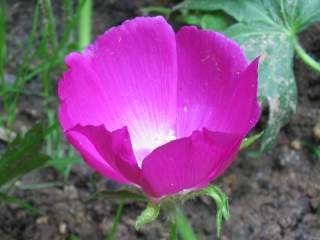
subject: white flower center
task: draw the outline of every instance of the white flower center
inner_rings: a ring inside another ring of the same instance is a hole
[[[142,162],[145,157],[151,152],[158,147],[163,145],[171,141],[176,139],[176,136],[174,130],[170,129],[169,131],[165,132],[160,132],[154,133],[153,132],[152,137],[144,136],[146,137],[140,137],[138,141],[133,141],[133,149],[137,158],[138,165],[141,167]]]
[[[155,148],[164,144],[171,141],[176,139],[176,137],[174,132],[171,128],[168,133],[169,134],[164,134],[160,133],[156,134],[154,140],[152,144],[150,141],[150,148]]]

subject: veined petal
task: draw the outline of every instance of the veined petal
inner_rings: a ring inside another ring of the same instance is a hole
[[[139,184],[140,178],[140,169],[137,164],[132,148],[129,134],[126,127],[112,132],[107,131],[103,125],[97,126],[82,126],[78,125],[67,132],[69,135],[72,131],[80,134],[88,140],[94,147],[97,152],[110,167],[117,172],[118,172],[132,183]]]
[[[80,126],[76,126],[75,128],[68,131],[65,134],[68,140],[76,149],[81,155],[86,162],[91,168],[99,173],[105,177],[111,179],[120,183],[128,184],[132,183],[131,181],[121,174],[119,170],[115,166],[114,160],[116,153],[111,151],[109,152],[109,156],[101,155],[98,150],[94,144],[98,144],[96,142],[92,142],[86,135],[84,130],[79,131]],[[112,134],[108,136],[109,140],[113,137]]]
[[[108,130],[113,131],[127,125],[130,134],[134,150],[147,153],[151,149],[159,145],[161,141],[171,135],[174,128],[176,112],[176,104],[177,72],[175,35],[170,25],[161,17],[140,17],[127,21],[118,27],[114,27],[106,32],[100,37],[81,54],[73,53],[66,60],[69,68],[59,85],[59,95],[62,102],[60,108],[60,120],[64,128],[67,129],[77,124],[86,125],[96,125],[104,124]]]
[[[203,131],[195,131],[190,137],[178,139],[170,142],[156,149],[146,157],[142,164],[142,188],[147,194],[155,198],[158,198],[173,194],[178,193],[184,190],[193,190],[204,187],[209,184],[209,176],[217,167],[226,161],[230,162],[238,149],[242,140],[242,136],[226,133],[212,132],[203,128]]]
[[[104,120],[108,117],[105,107],[106,98],[104,92],[104,87],[101,83],[101,79],[91,67],[87,56],[75,52],[68,55],[65,60],[68,67],[68,69],[64,74],[58,85],[58,92],[60,101],[59,112],[59,120],[65,132],[78,124],[83,125],[98,125],[103,124]]]
[[[243,52],[238,44],[219,33],[208,31],[203,31],[193,27],[183,27],[177,34],[178,74],[178,106],[177,129],[177,137],[189,136],[195,130],[205,127],[213,131],[245,134],[250,130],[250,126],[253,126],[252,122],[256,122],[259,115],[256,114],[257,110],[257,68],[259,62],[255,61],[252,66],[247,68],[248,64]]]

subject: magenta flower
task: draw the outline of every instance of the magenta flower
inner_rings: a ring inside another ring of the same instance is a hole
[[[70,53],[65,60],[68,68],[59,84],[59,95],[60,101],[59,116],[61,125],[68,140],[79,152],[89,166],[104,176],[118,182],[138,186],[153,200],[179,193],[203,188],[223,173],[233,160],[244,137],[256,123],[261,112],[257,100],[257,76],[258,59],[249,64],[240,47],[233,41],[219,33],[200,30],[195,27],[184,27],[176,34],[163,17],[137,17],[107,31],[81,53]]]

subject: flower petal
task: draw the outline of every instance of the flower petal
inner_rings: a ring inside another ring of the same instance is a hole
[[[196,131],[189,137],[172,141],[160,147],[155,150],[145,158],[142,164],[142,188],[147,194],[155,198],[159,198],[185,190],[191,190],[206,187],[209,183],[209,178],[211,174],[215,169],[226,161],[230,162],[231,158],[236,154],[241,142],[242,136],[224,133],[212,132],[203,128],[203,131]]]
[[[131,137],[134,149],[153,148],[156,144],[155,135],[166,136],[169,130],[174,129],[176,114],[176,104],[177,72],[175,35],[170,25],[161,17],[140,17],[124,22],[121,26],[112,28],[106,32],[92,45],[87,48],[83,54],[71,54],[66,60],[69,68],[59,86],[59,94],[62,101],[60,112],[60,119],[65,129],[80,123],[82,125],[95,125],[104,124],[108,130],[112,131],[127,126]]]
[[[243,52],[239,46],[233,41],[219,33],[208,31],[203,31],[193,27],[184,27],[177,33],[178,75],[178,102],[177,133],[178,137],[189,136],[195,130],[205,127],[213,131],[246,134],[252,125],[249,121],[256,121],[257,116],[253,117],[253,112],[257,112],[257,70],[258,62],[256,61],[246,70],[248,64]]]
[[[66,133],[69,140],[82,155],[91,167],[105,176],[121,182],[139,184],[140,178],[140,169],[138,166],[132,150],[129,134],[126,127],[112,132],[107,131],[103,125],[97,126],[83,126],[77,125]]]
[[[60,100],[59,115],[59,119],[62,126],[65,131],[79,124],[82,125],[99,125],[103,123],[108,116],[105,107],[106,98],[104,92],[104,86],[101,85],[101,79],[95,72],[90,65],[89,60],[87,57],[78,53],[71,53],[65,59],[68,69],[64,74],[58,85],[58,92]]]

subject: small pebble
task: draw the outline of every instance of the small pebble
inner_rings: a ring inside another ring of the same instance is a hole
[[[48,217],[46,216],[41,216],[43,217],[39,217],[36,221],[36,223],[40,225],[41,224],[47,224],[48,222]]]
[[[313,134],[316,140],[320,140],[320,121],[318,121],[318,123],[314,126],[313,130]]]
[[[60,222],[59,229],[59,233],[63,235],[66,234],[67,230],[67,224],[63,222],[61,224]]]
[[[299,140],[295,140],[291,142],[290,146],[295,150],[301,150],[302,146],[301,142]]]
[[[65,185],[64,190],[65,194],[67,195],[69,199],[74,200],[74,199],[78,199],[78,192],[76,188],[74,187],[76,186],[70,185],[66,186]]]

